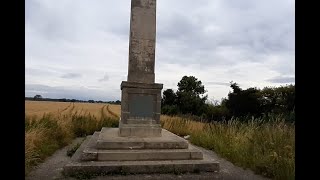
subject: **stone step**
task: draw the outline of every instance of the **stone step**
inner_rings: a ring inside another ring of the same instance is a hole
[[[154,137],[150,138],[146,137],[145,138],[139,137],[120,137],[118,134],[119,129],[117,128],[102,128],[101,132],[96,142],[96,148],[99,149],[187,149],[188,147],[188,141],[164,129],[162,129],[162,136],[160,137]]]
[[[196,148],[190,145],[187,149],[119,149],[113,149],[109,150],[103,149],[97,149],[96,142],[100,134],[101,133],[95,132],[91,139],[88,142],[88,143],[82,152],[80,159],[83,161],[127,161],[160,160],[182,160],[199,159],[203,158],[202,152]]]
[[[85,175],[95,175],[118,174],[122,174],[159,173],[184,173],[191,172],[189,173],[210,172],[219,172],[220,167],[218,162],[210,157],[204,154],[202,160],[174,160],[150,161],[117,161],[82,161],[80,157],[84,151],[89,145],[90,140],[94,139],[94,136],[98,136],[99,133],[96,133],[92,136],[88,136],[87,138],[81,145],[72,157],[70,163],[64,166],[63,170],[63,174],[68,176]],[[189,146],[193,149],[193,144]]]
[[[81,158],[81,160],[92,161],[132,161],[155,160],[184,160],[199,159],[203,159],[203,157],[202,152],[199,151],[191,147],[187,149],[175,149],[163,150],[165,149],[157,150],[153,149],[143,150],[102,150],[88,149],[83,151]]]
[[[174,161],[98,161],[76,162],[72,162],[64,166],[63,170],[63,174],[67,176],[88,175],[97,175],[120,174],[139,174],[162,173],[189,173],[212,172],[219,172],[220,167],[218,162],[214,161],[206,160],[178,160]]]

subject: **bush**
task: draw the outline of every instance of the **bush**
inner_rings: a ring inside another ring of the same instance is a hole
[[[166,105],[162,107],[161,112],[162,114],[171,115],[176,115],[178,113],[178,109],[177,105]]]

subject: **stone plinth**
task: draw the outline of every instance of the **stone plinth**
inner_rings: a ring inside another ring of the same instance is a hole
[[[128,137],[132,136],[143,137],[157,137],[161,136],[160,116],[161,110],[161,91],[164,85],[154,83],[150,84],[133,82],[123,81],[121,85],[122,94],[121,99],[121,119],[119,123],[119,136]]]

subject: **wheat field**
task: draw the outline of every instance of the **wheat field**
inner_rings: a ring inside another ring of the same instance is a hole
[[[162,114],[160,118],[162,127],[180,136],[190,135],[190,142],[196,145],[213,150],[223,157],[239,166],[251,169],[257,173],[275,179],[295,179],[295,125],[286,123],[282,116],[274,116],[267,120],[261,119],[250,119],[245,124],[236,119],[226,122],[215,122],[209,123],[197,122],[187,118],[167,116]],[[59,102],[31,101],[25,101],[25,162],[26,174],[33,167],[60,148],[70,143],[76,137],[82,137],[90,135],[104,127],[118,127],[121,108],[122,106],[102,103],[81,103]]]
[[[104,103],[81,103],[75,102],[77,103],[69,102],[61,102],[39,101],[25,101],[25,114],[28,116],[35,116],[40,117],[44,115],[45,114],[53,114],[51,115],[66,114],[72,112],[77,112],[81,114],[89,113],[99,118],[101,117],[101,109],[105,106],[110,110],[106,111],[106,115],[110,115],[111,117],[110,111],[116,114],[119,118],[120,114],[121,105],[108,104]]]
[[[120,105],[115,105],[103,103],[84,103],[37,101],[25,101],[25,165],[26,175],[35,166],[46,158],[54,153],[58,149],[70,143],[76,137],[82,137],[93,134],[95,131],[99,131],[103,127],[117,127],[120,115]]]

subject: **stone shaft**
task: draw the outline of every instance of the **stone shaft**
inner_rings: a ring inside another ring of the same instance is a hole
[[[156,0],[132,0],[131,3],[130,33],[129,52],[129,57],[128,76],[127,81],[131,82],[150,83],[154,83],[155,81],[154,66],[155,68],[155,51],[156,29]]]
[[[128,76],[127,81],[123,81],[121,84],[122,95],[121,96],[121,118],[119,122],[119,136],[124,137],[160,137],[161,135],[160,117],[161,109],[161,91],[164,85],[155,83],[155,75],[154,71],[155,65],[155,51],[156,29],[156,0],[131,0],[130,36],[129,45],[129,55]]]

